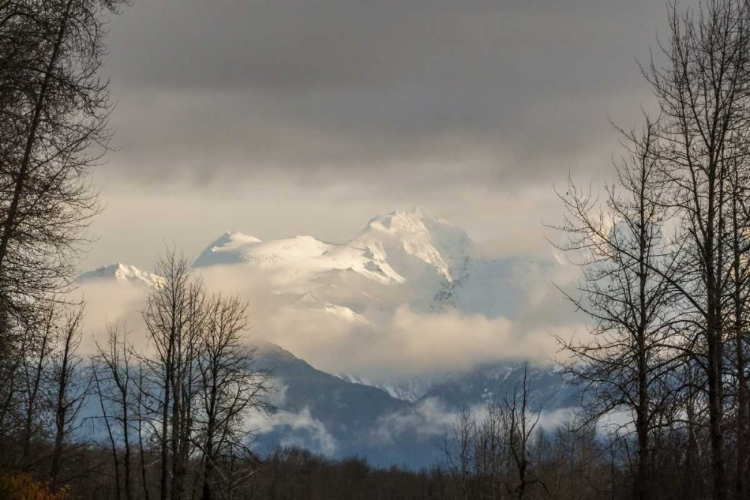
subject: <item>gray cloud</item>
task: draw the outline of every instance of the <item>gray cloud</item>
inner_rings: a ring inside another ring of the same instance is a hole
[[[616,134],[607,126],[607,114],[629,125],[637,118],[638,104],[649,100],[648,88],[640,79],[633,56],[647,57],[657,29],[664,25],[665,11],[661,2],[600,0],[462,0],[304,0],[141,1],[112,22],[108,68],[120,104],[112,120],[120,150],[110,165],[138,183],[186,181],[201,185],[226,179],[311,184],[341,182],[405,194],[448,186],[489,184],[506,189],[541,181],[540,175],[577,169],[589,172],[608,168],[609,153],[616,145]]]

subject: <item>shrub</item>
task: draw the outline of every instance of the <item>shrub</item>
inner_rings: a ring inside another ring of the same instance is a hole
[[[64,500],[68,499],[66,487],[57,492],[51,492],[49,485],[44,484],[33,480],[29,474],[14,473],[0,476],[0,498],[10,500]]]

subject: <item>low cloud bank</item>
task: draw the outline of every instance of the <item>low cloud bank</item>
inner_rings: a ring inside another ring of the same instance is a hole
[[[540,364],[551,363],[559,348],[555,336],[567,337],[585,331],[569,305],[564,302],[552,282],[566,286],[574,285],[578,271],[571,266],[556,265],[531,267],[527,274],[518,277],[522,305],[511,317],[501,316],[490,318],[481,314],[465,314],[451,307],[435,312],[416,303],[408,290],[396,287],[383,289],[385,285],[368,283],[345,287],[336,282],[321,292],[295,294],[281,288],[277,276],[260,273],[242,273],[234,266],[219,266],[202,270],[201,274],[209,289],[227,294],[238,294],[250,304],[248,340],[273,342],[322,370],[334,373],[347,373],[381,382],[442,372],[468,370],[479,364],[494,361],[524,359]],[[145,288],[131,283],[101,281],[83,284],[75,295],[86,300],[86,351],[93,352],[94,340],[103,336],[107,322],[121,321],[133,332],[131,340],[137,346],[147,350],[148,344],[140,313],[144,304]],[[357,290],[359,297],[345,296],[351,289]],[[498,301],[520,299],[497,297]]]
[[[412,409],[407,412],[398,412],[380,419],[377,426],[372,430],[372,439],[385,445],[395,444],[406,435],[422,441],[437,438],[450,437],[459,419],[459,412],[448,408],[439,400],[435,398],[430,398],[420,402]],[[565,408],[552,411],[542,411],[538,413],[528,413],[533,422],[538,418],[537,427],[547,431],[552,431],[564,423],[573,420],[576,414],[576,408]],[[468,408],[471,417],[480,424],[488,415],[488,405],[476,405]]]

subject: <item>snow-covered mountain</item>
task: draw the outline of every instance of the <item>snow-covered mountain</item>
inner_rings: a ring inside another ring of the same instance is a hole
[[[489,323],[494,320],[512,322],[526,302],[529,274],[544,275],[552,264],[517,257],[490,259],[477,255],[474,243],[462,229],[418,207],[412,210],[399,210],[373,218],[349,241],[339,244],[325,242],[308,235],[268,241],[237,232],[227,232],[208,245],[192,265],[211,287],[229,293],[238,293],[250,301],[254,328],[268,335],[262,338],[293,348],[295,331],[300,329],[299,336],[312,335],[308,331],[314,324],[339,335],[345,330],[356,335],[376,338],[385,329],[392,331],[401,318],[401,328],[427,328],[431,325],[413,325],[411,313],[425,319],[437,313],[452,313],[461,318],[478,317]],[[84,284],[109,280],[156,287],[162,278],[125,264],[114,264],[80,275],[79,281]],[[408,399],[419,397],[432,382],[410,380],[392,391]],[[476,361],[492,361],[493,356],[508,358],[507,353],[487,351]],[[356,377],[365,375],[344,367],[340,370]],[[490,325],[489,329],[500,330],[502,326]]]
[[[519,291],[515,281],[524,264],[517,260],[487,260],[474,257],[474,244],[463,230],[443,220],[433,218],[423,209],[418,207],[408,211],[399,210],[371,219],[361,232],[345,244],[331,244],[306,236],[264,242],[257,238],[236,232],[227,232],[209,245],[194,263],[195,267],[204,269],[228,265],[244,266],[236,271],[251,276],[261,275],[273,285],[272,293],[283,296],[312,297],[326,307],[331,304],[362,314],[377,303],[378,308],[392,310],[405,303],[418,311],[439,311],[445,308],[456,308],[462,312],[490,317],[511,316],[517,308]]]
[[[133,266],[120,263],[110,265],[101,267],[91,271],[80,274],[77,279],[80,284],[92,283],[99,282],[114,281],[148,287],[158,286],[163,282],[163,278],[155,274],[141,270]]]
[[[425,209],[418,207],[411,210],[399,210],[372,218],[350,241],[340,244],[328,243],[309,236],[267,241],[237,232],[226,232],[206,247],[192,265],[209,283],[223,291],[245,295],[250,302],[255,330],[285,330],[285,338],[265,337],[289,348],[295,347],[288,339],[294,336],[300,321],[338,332],[346,330],[361,336],[375,336],[395,322],[399,312],[405,310],[426,316],[438,313],[454,312],[459,315],[512,321],[525,303],[526,292],[524,285],[530,272],[544,273],[549,263],[536,263],[520,258],[488,259],[477,255],[474,244],[465,231],[449,222],[433,217]],[[107,280],[144,286],[158,286],[161,277],[124,264],[115,264],[81,274],[79,280],[82,284],[101,283]],[[395,383],[374,382],[402,398],[412,400],[419,398],[437,381],[432,373],[425,379],[418,377]],[[364,374],[344,367],[345,375],[360,379]],[[488,352],[485,361],[491,361],[493,353]],[[496,352],[498,358],[506,353]]]
[[[433,269],[448,281],[453,281],[458,275],[471,246],[471,241],[463,230],[444,221],[431,218],[422,208],[418,207],[410,211],[397,211],[373,218],[361,232],[348,243],[341,245],[326,243],[309,236],[298,236],[294,238],[264,242],[255,237],[235,232],[227,232],[208,246],[195,262],[196,267],[242,263],[255,266],[261,269],[277,269],[300,275],[297,279],[343,270],[350,271],[384,284],[402,283],[409,277],[414,278],[416,270],[423,266]]]
[[[326,243],[311,236],[297,236],[293,238],[267,241],[237,232],[227,232],[208,245],[194,262],[194,268],[207,269],[224,266],[237,266],[236,271],[251,277],[260,273],[274,285],[273,294],[311,298],[355,310],[364,309],[375,301],[390,303],[392,307],[402,304],[404,298],[416,309],[436,311],[446,307],[455,307],[463,312],[484,314],[489,317],[513,315],[519,290],[516,285],[517,277],[524,272],[524,263],[517,259],[491,260],[474,257],[474,244],[463,230],[443,220],[434,218],[418,206],[412,210],[399,210],[371,219],[359,234],[345,244]],[[132,266],[118,263],[81,274],[78,281],[83,282],[105,278],[155,285],[160,277]],[[362,293],[375,289],[376,294]]]
[[[362,350],[375,350],[379,336],[385,333],[405,307],[426,318],[444,314],[510,322],[524,307],[527,291],[524,284],[531,275],[545,275],[554,263],[525,260],[520,258],[489,259],[478,256],[473,242],[463,230],[418,208],[406,211],[400,210],[372,218],[350,241],[338,245],[307,236],[268,241],[236,232],[227,232],[208,245],[192,265],[212,285],[227,286],[232,293],[246,293],[252,304],[253,332],[283,332],[283,337],[273,337],[282,347],[267,343],[259,352],[262,362],[275,369],[284,388],[283,413],[266,431],[261,444],[300,444],[335,454],[361,453],[382,464],[394,459],[417,465],[426,465],[417,458],[427,459],[445,429],[433,429],[437,434],[424,433],[437,412],[449,416],[463,406],[478,407],[493,399],[500,399],[517,386],[523,375],[519,363],[504,360],[505,352],[488,353],[485,360],[475,366],[380,378],[357,372],[356,366],[325,373],[306,362],[362,355]],[[550,368],[533,368],[530,374],[535,406],[550,411],[573,407],[578,399],[577,389],[567,385],[561,374]],[[79,275],[81,286],[111,282],[119,286],[158,287],[163,278],[124,264],[116,264]],[[296,345],[307,345],[303,361],[281,347],[297,352]],[[385,433],[398,437],[385,447],[378,444]],[[317,339],[345,338],[338,344],[318,343]],[[320,353],[333,345],[338,346],[336,352]],[[457,342],[467,341],[458,330]],[[356,340],[353,348],[348,335]]]

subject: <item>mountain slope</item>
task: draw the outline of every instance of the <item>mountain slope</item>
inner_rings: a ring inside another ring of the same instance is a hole
[[[500,403],[522,384],[524,367],[519,363],[504,363],[479,367],[469,372],[448,375],[414,401],[395,398],[384,390],[330,375],[315,368],[274,344],[264,343],[257,348],[257,366],[270,369],[274,372],[279,388],[278,406],[280,411],[265,427],[256,444],[257,450],[266,451],[285,444],[301,446],[336,457],[365,456],[371,463],[386,466],[396,463],[416,468],[431,465],[442,458],[440,448],[444,438],[462,408],[467,407],[479,411],[493,400]],[[528,381],[531,388],[530,402],[532,410],[549,412],[576,407],[578,392],[566,383],[561,374],[551,369],[529,368]]]
[[[255,367],[273,371],[275,391],[269,399],[279,410],[271,416],[256,416],[248,423],[253,430],[252,447],[260,454],[269,453],[280,447],[291,446],[301,447],[336,458],[355,456],[366,457],[371,464],[386,467],[397,464],[416,469],[430,466],[445,458],[441,452],[445,436],[450,433],[461,409],[467,407],[480,413],[488,401],[500,401],[521,383],[523,368],[515,363],[493,368],[485,367],[463,374],[455,374],[443,382],[435,385],[417,401],[410,402],[392,397],[382,389],[342,379],[321,371],[272,343],[255,344]],[[532,389],[531,408],[553,414],[557,410],[571,408],[575,402],[574,394],[559,374],[552,371],[531,369],[529,380]],[[86,439],[108,439],[101,421],[101,408],[95,398],[89,398],[79,416],[85,426]]]
[[[282,445],[298,445],[337,457],[360,455],[368,456],[373,462],[387,464],[398,455],[401,461],[413,461],[408,445],[402,449],[381,446],[372,431],[378,427],[380,420],[394,414],[411,411],[411,404],[394,398],[379,388],[346,381],[316,369],[290,353],[272,344],[264,343],[257,350],[257,366],[270,369],[274,374],[279,393],[272,399],[277,402],[279,413],[273,417],[256,444],[257,448],[269,450]]]

